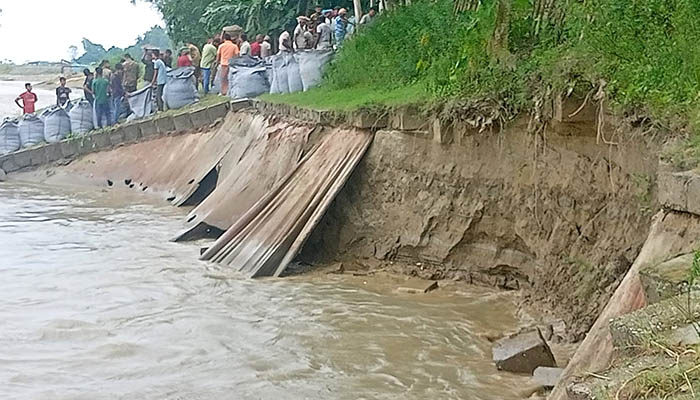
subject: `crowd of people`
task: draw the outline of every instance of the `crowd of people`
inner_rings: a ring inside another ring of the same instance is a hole
[[[201,81],[203,92],[208,95],[212,88],[214,75],[220,70],[220,94],[227,96],[229,64],[233,58],[245,55],[265,59],[274,54],[274,46],[269,35],[257,34],[252,44],[244,32],[234,36],[230,33],[214,36],[206,41],[201,52],[195,44],[187,43],[174,59],[172,50],[145,49],[141,62],[144,66],[143,81],[154,88],[156,104],[159,111],[164,109],[163,94],[168,72],[172,68],[191,67],[195,69],[194,77],[197,87]],[[358,22],[348,16],[347,10],[340,7],[325,9],[317,5],[312,13],[296,17],[296,25],[291,25],[278,36],[276,52],[281,53],[312,49],[323,50],[337,49],[359,27],[371,25],[377,12],[373,7]],[[137,91],[141,72],[141,66],[127,52],[112,69],[109,61],[104,60],[92,71],[84,69],[83,91],[85,99],[94,106],[98,128],[117,123],[120,117],[128,113],[127,96]],[[26,91],[17,97],[15,102],[26,114],[35,112],[36,94],[32,92],[32,84],[26,83]],[[66,79],[61,77],[56,92],[56,106],[65,108],[69,106],[71,89],[66,86]]]

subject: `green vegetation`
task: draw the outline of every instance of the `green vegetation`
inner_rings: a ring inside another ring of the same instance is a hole
[[[114,65],[125,53],[129,53],[136,60],[140,59],[143,53],[142,47],[146,45],[162,49],[171,48],[173,47],[167,34],[163,28],[159,26],[154,26],[149,31],[138,37],[133,45],[123,49],[116,47],[112,47],[107,50],[100,44],[94,43],[84,37],[82,44],[85,51],[84,54],[74,60],[78,63],[87,65],[100,62],[104,59],[109,60]]]
[[[336,111],[346,111],[361,108],[369,108],[375,106],[397,106],[433,100],[433,98],[426,88],[419,85],[412,85],[390,89],[379,89],[368,87],[355,87],[332,90],[324,87],[313,89],[307,92],[301,92],[284,95],[265,95],[260,98],[264,100],[275,103],[285,103],[303,107]]]
[[[324,86],[319,90],[330,98],[333,92],[355,88],[371,88],[378,91],[390,91],[406,86],[424,86],[428,96],[449,100],[457,99],[465,103],[488,100],[506,116],[537,108],[542,99],[562,91],[611,106],[622,112],[640,111],[657,126],[682,129],[692,127],[697,116],[700,79],[700,24],[696,21],[700,11],[700,3],[692,0],[593,0],[562,2],[548,2],[556,5],[542,8],[542,1],[511,0],[508,8],[502,9],[504,1],[483,0],[478,9],[454,13],[452,0],[417,0],[411,6],[398,8],[379,17],[375,24],[345,44],[327,74]],[[502,24],[506,25],[507,40],[494,41],[494,34]],[[288,98],[297,103],[309,102],[295,94]],[[494,49],[505,43],[506,49]],[[502,16],[504,12],[508,15],[504,22]],[[308,92],[309,97],[319,92]],[[499,14],[501,24],[496,23]]]

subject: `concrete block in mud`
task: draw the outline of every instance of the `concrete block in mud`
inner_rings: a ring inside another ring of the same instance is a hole
[[[13,156],[14,163],[15,163],[18,169],[24,168],[29,166],[31,165],[30,150],[26,149],[25,150],[21,150],[14,153]]]
[[[533,380],[538,384],[548,388],[554,387],[559,381],[563,372],[563,368],[549,367],[537,367],[533,373]]]
[[[361,111],[357,111],[352,113],[350,117],[348,118],[351,125],[356,128],[363,129],[381,129],[387,127],[388,123],[388,118],[386,114],[379,114],[372,112]]]
[[[185,114],[180,114],[173,117],[173,123],[176,131],[184,131],[191,130],[194,126],[190,117],[190,113],[183,113]]]
[[[658,194],[659,202],[665,207],[674,210],[685,212],[688,207],[687,186],[692,176],[690,172],[684,172],[676,173],[665,171],[659,173],[657,181],[658,183]]]
[[[110,137],[111,131],[107,130],[102,132],[96,133],[89,136],[92,138],[93,144],[93,151],[102,150],[111,147],[112,143]]]
[[[6,181],[7,177],[7,173],[1,168],[0,169],[0,182],[2,182]]]
[[[156,128],[155,122],[152,120],[147,120],[141,122],[137,124],[137,126],[140,132],[140,136],[143,138],[151,137],[157,135],[158,132]]]
[[[657,264],[642,267],[639,272],[640,277],[648,304],[653,304],[658,302],[678,295],[683,292],[689,277],[689,273],[693,260],[693,253],[688,253]],[[700,289],[700,286],[693,288]]]
[[[96,146],[95,143],[95,135],[86,135],[77,140],[78,154],[86,154],[95,151]]]
[[[539,330],[535,330],[518,334],[502,339],[495,343],[493,350],[493,358],[499,370],[522,373],[532,374],[537,367],[556,367],[556,361],[548,345]]]
[[[123,136],[124,143],[129,143],[138,141],[141,137],[141,133],[137,124],[132,123],[122,126],[121,129]]]
[[[170,133],[174,131],[175,127],[174,122],[172,117],[163,117],[155,120],[155,124],[157,132],[162,135]]]
[[[207,109],[202,109],[194,112],[190,114],[191,121],[194,128],[200,128],[205,127],[209,125],[215,121],[210,119],[207,113]]]
[[[412,294],[422,294],[437,290],[439,286],[437,281],[427,282],[422,281],[410,286],[404,286],[397,288],[397,293]]]
[[[237,111],[250,107],[251,103],[248,99],[237,99],[235,100],[231,100],[228,105],[228,109],[232,111]]]
[[[72,139],[70,140],[66,140],[59,143],[62,155],[65,158],[73,157],[80,154],[79,143],[79,139]]]
[[[225,103],[214,105],[207,108],[207,113],[210,119],[210,123],[220,118],[224,118],[229,111],[229,106]]]
[[[452,124],[448,121],[444,121],[438,118],[435,118],[431,120],[429,128],[430,135],[436,143],[443,144],[449,144],[454,142],[454,130]]]

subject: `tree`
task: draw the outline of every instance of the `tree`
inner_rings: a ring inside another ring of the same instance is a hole
[[[69,60],[74,61],[78,58],[78,50],[77,46],[73,45],[70,45],[68,49]]]

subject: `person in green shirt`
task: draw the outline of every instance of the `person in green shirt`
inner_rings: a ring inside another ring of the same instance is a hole
[[[109,88],[109,81],[103,77],[103,70],[100,66],[95,69],[95,78],[92,84],[92,90],[94,94],[94,104],[97,122],[99,128],[104,127],[102,122],[103,116],[106,120],[106,125],[110,124]]]
[[[209,38],[204,46],[202,52],[200,64],[200,68],[202,72],[203,78],[203,86],[205,94],[209,94],[212,71],[216,63],[217,50],[218,44],[218,40]]]

